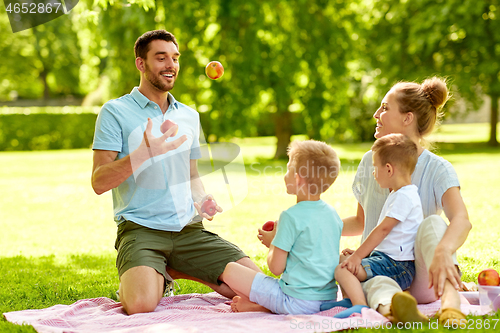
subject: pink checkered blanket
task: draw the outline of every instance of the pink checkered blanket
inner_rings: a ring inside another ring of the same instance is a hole
[[[264,313],[249,312],[245,313],[235,313],[231,311],[230,300],[216,293],[212,292],[207,294],[189,294],[163,298],[154,312],[129,316],[125,314],[120,303],[107,298],[84,299],[70,305],[56,305],[45,309],[35,310],[27,310],[5,313],[5,318],[11,323],[32,325],[40,333],[54,333],[69,332],[74,333],[93,332],[108,333],[125,332],[167,332],[171,333],[184,332],[246,332],[326,332],[342,330],[350,328],[369,327],[381,328],[392,325],[387,319],[372,309],[363,309],[362,315],[354,315],[345,319],[337,319],[332,316],[345,309],[338,307],[312,315],[279,315]],[[419,309],[424,313],[430,316],[435,314],[440,308],[440,300],[431,304],[419,305]],[[471,305],[463,297],[462,312],[467,313],[483,314],[479,305]]]

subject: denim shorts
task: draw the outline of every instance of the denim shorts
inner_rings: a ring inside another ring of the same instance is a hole
[[[285,294],[280,287],[278,279],[268,276],[262,273],[257,273],[253,281],[249,297],[250,301],[258,304],[277,314],[312,314],[320,312],[320,305],[328,301],[306,300],[299,299]]]
[[[409,288],[415,276],[415,264],[413,260],[409,261],[397,261],[385,254],[379,251],[374,251],[367,257],[361,260],[361,264],[367,274],[366,280],[368,280],[375,276],[386,276],[391,278],[396,281],[403,291]]]

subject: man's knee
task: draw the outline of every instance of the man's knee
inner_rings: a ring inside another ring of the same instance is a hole
[[[153,312],[161,299],[164,287],[164,277],[152,268],[145,266],[137,266],[126,271],[120,278],[120,288],[119,292],[121,302],[125,310],[129,315],[137,313]]]
[[[152,298],[142,297],[137,297],[133,298],[128,298],[130,299],[125,298],[121,301],[125,311],[128,315],[132,315],[138,313],[146,313],[151,312],[155,310],[159,302],[158,300]]]

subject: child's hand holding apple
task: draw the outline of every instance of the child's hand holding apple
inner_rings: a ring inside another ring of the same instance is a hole
[[[262,229],[258,229],[258,237],[262,244],[269,248],[270,245],[276,233],[277,225],[277,221],[267,221],[262,227]]]

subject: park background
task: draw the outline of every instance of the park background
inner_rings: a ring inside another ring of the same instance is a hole
[[[69,14],[28,30],[12,33],[4,6],[0,6],[0,271],[0,312],[45,307],[60,303],[69,304],[79,299],[102,296],[113,297],[118,286],[113,245],[116,229],[112,219],[111,194],[95,195],[90,186],[92,159],[91,145],[96,115],[104,102],[130,92],[140,81],[134,62],[133,43],[146,30],[165,29],[175,33],[180,47],[180,74],[172,92],[177,99],[199,111],[204,132],[209,142],[231,141],[240,145],[245,161],[249,195],[240,205],[218,216],[205,226],[242,247],[261,267],[265,268],[265,250],[254,236],[257,227],[294,203],[292,197],[286,195],[282,179],[286,164],[286,148],[291,139],[311,138],[326,141],[336,149],[342,160],[342,175],[324,198],[344,216],[354,213],[356,204],[350,188],[357,165],[362,156],[371,146],[375,124],[372,116],[386,92],[397,80],[418,81],[434,75],[447,77],[453,96],[445,108],[445,124],[432,135],[435,152],[452,162],[461,180],[462,193],[474,227],[459,254],[465,281],[474,281],[480,270],[489,267],[500,269],[499,231],[500,157],[498,125],[498,102],[500,95],[500,1],[425,0],[281,1],[273,0],[137,1],[81,0]],[[215,82],[207,78],[203,70],[210,60],[219,60],[225,67],[225,75]],[[181,281],[181,292],[208,292],[200,285]],[[357,247],[360,238],[344,239],[342,246]],[[0,320],[0,330],[11,331],[14,326]]]

